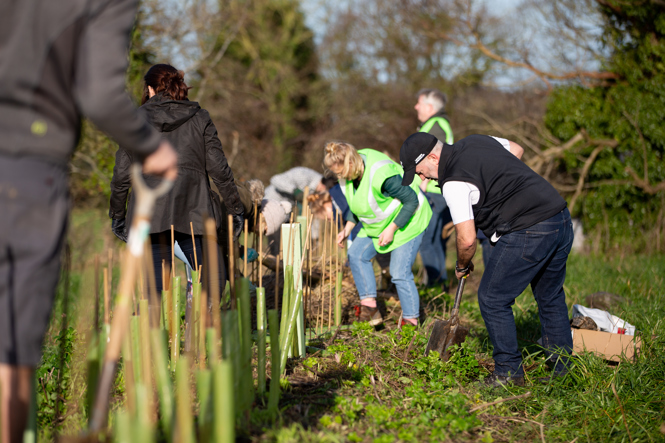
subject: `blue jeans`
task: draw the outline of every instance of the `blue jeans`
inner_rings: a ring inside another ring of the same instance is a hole
[[[572,340],[567,308],[563,287],[566,271],[566,262],[573,243],[572,222],[567,208],[551,218],[525,229],[507,234],[501,237],[492,252],[478,291],[480,309],[494,348],[495,375],[508,376],[523,376],[522,357],[518,347],[516,327],[512,309],[515,300],[530,283],[538,308],[544,346],[551,358],[556,359],[555,371],[562,374],[566,371],[569,355],[572,351]]]
[[[484,267],[486,270],[487,268],[493,247],[490,242],[490,241],[479,228],[477,231],[477,238],[479,241],[482,248],[482,255]]]
[[[442,230],[444,225],[452,219],[446,202],[442,195],[434,193],[426,193],[427,198],[433,211],[429,224],[424,233],[424,236],[419,250],[427,275],[428,286],[432,286],[442,283],[447,280],[446,260],[445,253],[446,242],[442,237]]]
[[[392,277],[392,282],[395,284],[402,308],[402,316],[406,319],[419,319],[419,294],[415,284],[412,269],[418,250],[423,238],[423,232],[420,235],[391,251],[390,260],[390,273]],[[372,258],[378,254],[370,237],[359,237],[354,240],[348,251],[349,263],[359,295],[361,300],[367,298],[377,298],[376,281],[373,266],[371,262]]]

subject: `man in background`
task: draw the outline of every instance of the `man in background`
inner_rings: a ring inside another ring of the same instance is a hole
[[[137,7],[137,0],[3,0],[0,4],[0,421],[0,443],[17,443],[23,441],[35,368],[40,364],[42,341],[48,324],[60,270],[60,256],[67,229],[70,204],[68,193],[68,163],[79,137],[81,119],[84,114],[97,126],[143,161],[144,172],[173,179],[177,176],[177,156],[170,143],[161,141],[160,137],[137,112],[125,90],[128,45]]]
[[[440,189],[436,188],[436,181],[424,180],[419,186],[425,194],[432,209],[432,217],[426,230],[419,251],[426,271],[428,287],[441,286],[445,292],[448,288],[446,262],[446,241],[442,235],[443,227],[452,220],[447,204],[441,193]],[[451,144],[455,141],[445,108],[447,101],[446,95],[437,89],[423,89],[418,92],[417,103],[414,108],[417,112],[418,119],[422,124],[419,131],[429,133],[444,143]]]

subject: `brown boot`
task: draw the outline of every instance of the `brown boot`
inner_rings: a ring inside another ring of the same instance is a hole
[[[369,324],[373,326],[377,326],[383,323],[382,316],[378,308],[373,308],[361,305],[356,307],[356,315],[357,321],[362,322],[369,322]]]

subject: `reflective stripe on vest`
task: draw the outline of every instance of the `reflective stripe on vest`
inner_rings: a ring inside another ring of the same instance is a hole
[[[363,217],[358,217],[359,221],[369,225],[382,222],[391,216],[402,204],[399,200],[395,199],[388,206],[385,211],[381,209],[372,190],[373,180],[376,173],[381,167],[394,163],[392,160],[382,160],[375,163],[371,168],[369,172],[369,187],[370,191],[368,196],[368,200],[370,207],[376,217],[371,218]],[[425,197],[422,191],[417,190],[418,204],[416,211],[417,212],[425,201]],[[346,186],[340,186],[343,194],[348,199],[346,192]]]
[[[359,220],[366,224],[372,224],[384,221],[394,213],[395,211],[402,203],[398,200],[394,199],[384,211],[380,208],[373,192],[373,179],[378,169],[382,167],[394,163],[390,160],[383,160],[375,163],[371,168],[369,172],[369,191],[368,199],[370,207],[375,216],[372,218],[359,217]]]

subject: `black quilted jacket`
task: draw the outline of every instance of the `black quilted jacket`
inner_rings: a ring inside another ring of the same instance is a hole
[[[233,174],[227,162],[215,127],[207,111],[201,108],[198,103],[185,100],[181,101],[171,100],[160,93],[148,100],[141,108],[151,125],[157,129],[174,147],[178,154],[179,174],[172,190],[157,201],[151,226],[151,233],[170,231],[172,224],[177,232],[190,233],[190,221],[196,234],[204,234],[203,218],[207,215],[211,217],[222,208],[213,208],[214,204],[209,185],[208,176],[213,180],[223,199],[228,213],[243,214],[243,207],[234,180]],[[129,172],[133,157],[121,146],[117,153],[112,182],[109,216],[113,219],[131,218],[131,198],[129,198],[129,214],[127,214],[128,193],[131,186]],[[157,186],[159,178],[146,176],[146,182],[151,186]],[[132,220],[128,220],[128,227]]]

